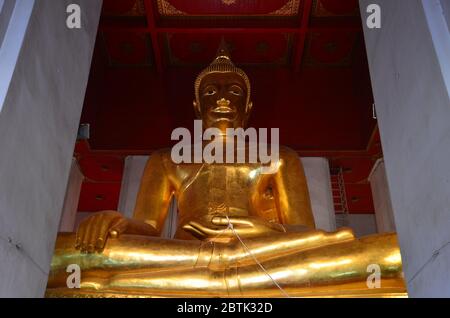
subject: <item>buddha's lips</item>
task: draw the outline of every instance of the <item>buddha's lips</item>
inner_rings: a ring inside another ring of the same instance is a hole
[[[225,114],[232,114],[236,112],[235,110],[229,107],[225,106],[220,106],[215,108],[211,111],[214,113]]]

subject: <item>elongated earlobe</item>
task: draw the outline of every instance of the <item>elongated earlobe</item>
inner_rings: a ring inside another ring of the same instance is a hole
[[[194,99],[193,104],[195,115],[197,118],[201,118],[201,113],[200,108],[198,103],[197,103]]]
[[[252,110],[253,105],[252,101],[251,103],[250,101],[246,107],[244,123],[243,123],[245,128],[246,126],[247,128],[247,124]]]
[[[246,113],[249,115],[252,109],[253,105],[253,103],[251,102],[249,102],[246,108]]]

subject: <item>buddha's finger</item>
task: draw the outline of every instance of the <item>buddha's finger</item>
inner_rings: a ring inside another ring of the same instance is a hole
[[[206,232],[204,228],[200,229],[194,224],[194,226],[190,224],[186,224],[181,228],[191,234],[199,240],[212,239],[219,237],[226,237],[226,235],[224,235],[226,229],[222,230],[213,230],[207,231]],[[230,236],[228,232],[228,236]]]
[[[220,235],[223,236],[229,236],[229,231],[227,231],[227,228],[219,229],[213,229],[205,226],[195,221],[192,221],[187,224],[189,224],[194,228],[203,233],[205,236],[210,238],[215,237]]]
[[[189,230],[195,230],[195,231],[200,233],[205,236],[207,236],[207,234],[208,228],[203,225],[195,221],[190,221],[189,223],[184,226],[184,228],[186,228]]]
[[[212,219],[212,222],[214,225],[227,226],[231,223],[233,225],[242,225],[251,226],[254,224],[249,220],[244,218],[232,217],[219,217],[217,216]]]
[[[92,226],[90,230],[87,234],[89,236],[88,239],[88,252],[91,253],[95,252],[96,248],[96,243],[97,237],[99,234],[100,228],[103,221],[105,217],[101,214],[93,216],[91,223],[92,221]]]
[[[205,234],[189,224],[187,224],[182,227],[182,228],[189,233],[190,233],[195,237],[200,240],[202,240],[206,238]]]
[[[123,218],[118,218],[120,219],[114,219],[109,231],[109,235],[113,238],[117,238],[119,235],[125,232],[128,226],[128,224],[127,220]]]
[[[100,251],[103,249],[104,245],[104,236],[108,235],[108,230],[111,223],[111,218],[106,215],[100,215],[95,223],[95,230],[92,232],[90,240],[91,244],[94,244],[94,247],[96,251]]]
[[[89,223],[89,219],[84,219],[80,224],[77,230],[76,239],[75,245],[77,249],[82,249],[84,239],[88,223]]]
[[[108,217],[103,216],[102,221],[99,225],[100,225],[98,230],[95,236],[95,244],[96,250],[100,252],[105,246],[111,225],[114,221],[116,221],[114,218]]]
[[[84,227],[83,222],[81,222],[77,229],[76,234],[75,244],[75,248],[78,249],[81,247],[82,240],[82,236],[84,232]]]
[[[77,230],[76,234],[75,247],[76,249],[80,249],[81,248],[82,240],[82,236],[84,232],[84,228],[83,224],[80,224]]]
[[[81,247],[81,251],[84,253],[89,251],[89,239],[91,231],[92,231],[94,217],[88,219],[85,226],[85,230],[83,234]]]

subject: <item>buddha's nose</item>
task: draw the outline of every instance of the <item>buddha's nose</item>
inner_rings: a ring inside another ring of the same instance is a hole
[[[229,107],[229,106],[231,102],[228,100],[224,98],[220,98],[222,99],[216,101],[217,105],[220,106],[225,107]]]

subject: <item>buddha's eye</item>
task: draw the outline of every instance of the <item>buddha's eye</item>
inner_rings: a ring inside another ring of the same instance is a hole
[[[234,85],[229,89],[229,93],[236,96],[241,96],[243,95],[243,91],[242,90],[239,86]]]
[[[203,93],[204,96],[210,96],[215,95],[217,91],[216,90],[214,87],[209,87],[205,89]]]

